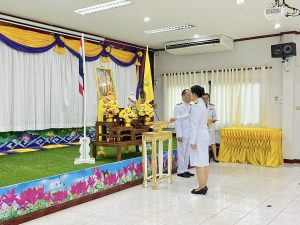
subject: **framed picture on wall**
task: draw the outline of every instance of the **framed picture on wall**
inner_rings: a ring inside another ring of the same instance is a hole
[[[115,87],[112,75],[111,70],[110,68],[98,67],[96,67],[95,71],[96,77],[96,81],[98,97],[100,98],[106,96],[114,96],[116,99],[116,96]]]

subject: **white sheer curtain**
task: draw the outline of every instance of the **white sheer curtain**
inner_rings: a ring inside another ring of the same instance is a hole
[[[249,69],[231,69],[212,72],[211,77],[211,102],[215,104],[218,120],[217,127],[240,126],[248,126],[267,127],[269,124],[269,76],[267,70],[263,68],[257,70],[254,68]]]
[[[41,54],[29,54],[20,52],[12,49],[0,41],[0,105],[1,109],[0,118],[0,132],[11,131],[38,130],[52,128],[64,128],[79,127],[83,126],[83,100],[78,91],[78,59],[67,51],[62,55],[56,53],[52,50]],[[85,81],[87,100],[87,126],[93,126],[96,120],[97,114],[97,98],[96,85],[94,71],[96,66],[102,66],[112,68],[119,103],[120,107],[124,107],[131,91],[135,93],[136,87],[136,69],[135,65],[128,67],[121,67],[112,62],[104,64],[99,60],[92,62],[87,62],[86,66],[87,72]]]
[[[195,71],[191,71],[189,72],[171,73],[167,74],[163,74],[164,98],[164,104],[163,108],[164,112],[164,120],[169,120],[173,115],[174,106],[182,101],[181,98],[181,94],[182,90],[187,89],[194,85],[199,85],[205,88],[206,91],[208,91],[208,72],[206,71],[201,71],[200,73]]]

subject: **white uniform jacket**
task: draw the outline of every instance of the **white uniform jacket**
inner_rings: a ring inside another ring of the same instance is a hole
[[[208,119],[216,119],[215,105],[212,104],[208,104],[207,108],[208,114]],[[208,126],[209,131],[215,131],[216,128],[215,123],[211,122],[210,124],[209,122],[209,128]]]
[[[184,120],[178,121],[180,120],[175,121],[175,125],[176,137],[189,138],[190,126],[190,122],[187,118],[186,120]],[[183,102],[178,104],[177,104],[174,109],[174,117],[176,118],[184,115],[187,114],[189,115],[192,107],[190,104]]]
[[[207,126],[208,116],[207,109],[204,102],[200,97],[197,104],[196,102],[193,106],[192,104],[192,106],[190,114],[185,114],[174,118],[178,119],[175,121],[185,121],[189,119],[190,123],[190,134],[189,143],[192,144],[196,144],[196,142],[200,141],[209,141],[209,136]]]

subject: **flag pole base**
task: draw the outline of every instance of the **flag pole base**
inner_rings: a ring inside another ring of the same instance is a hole
[[[80,146],[79,153],[80,151],[80,156],[79,158],[75,158],[74,163],[74,165],[83,164],[83,163],[90,164],[95,164],[95,158],[91,158],[89,154],[90,152],[90,145],[89,147],[90,139],[87,137],[82,137],[84,138],[80,138]]]
[[[74,163],[74,165],[83,164],[95,164],[95,158],[87,159],[75,158]]]

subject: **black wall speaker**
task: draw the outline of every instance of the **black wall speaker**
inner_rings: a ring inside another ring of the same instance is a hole
[[[281,58],[285,59],[287,57],[292,56],[296,56],[296,44],[293,42],[289,42],[291,43],[286,43],[274,45],[271,46],[271,52],[272,58]]]

